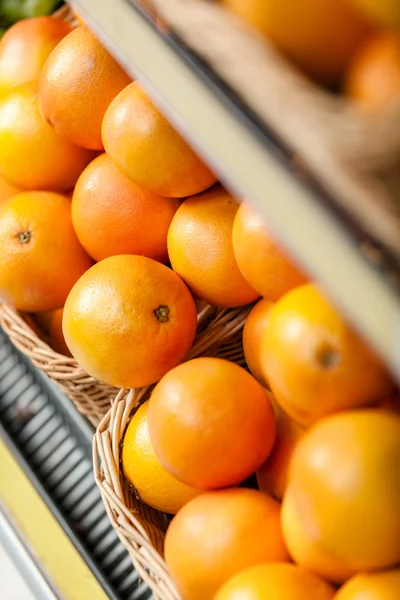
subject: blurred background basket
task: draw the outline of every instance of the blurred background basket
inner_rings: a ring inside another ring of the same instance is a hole
[[[164,31],[177,35],[232,91],[268,129],[278,136],[285,146],[284,151],[299,159],[302,166],[322,184],[334,203],[352,222],[356,222],[383,247],[398,258],[400,252],[400,102],[394,102],[379,112],[365,111],[343,94],[334,93],[308,78],[287,59],[259,32],[226,9],[220,2],[205,0],[146,0],[144,7],[151,5],[150,13],[157,21]]]
[[[169,577],[162,555],[165,532],[171,517],[143,504],[134,488],[124,477],[121,467],[122,441],[128,424],[139,406],[150,397],[152,386],[136,390],[121,390],[115,399],[111,408],[99,425],[95,434],[93,444],[93,457],[95,478],[112,525],[131,557],[134,565],[142,577],[152,589],[157,600],[179,600],[179,596]],[[242,342],[242,329],[251,308],[236,309],[219,309],[209,321],[210,307],[206,307],[199,314],[199,330],[188,359],[200,356],[215,356],[233,361],[245,367]]]

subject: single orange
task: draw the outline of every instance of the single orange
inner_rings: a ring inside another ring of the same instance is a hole
[[[72,355],[65,341],[62,329],[63,308],[61,308],[56,310],[51,313],[50,322],[50,342],[53,349],[60,354],[69,357],[73,356]]]
[[[71,205],[67,198],[61,195],[48,192],[26,192],[13,196],[0,207],[0,295],[20,310],[28,312],[40,312],[62,307],[71,288],[82,274],[91,266],[92,262],[79,243],[73,229],[71,217]]]
[[[221,186],[216,186],[206,192],[188,199],[180,206],[173,219],[168,234],[168,251],[172,267],[185,281],[195,296],[215,306],[233,307],[248,304],[257,299],[258,293],[251,288],[242,275],[235,260],[232,244],[232,231],[233,223],[238,207],[236,200]]]
[[[49,55],[57,44],[71,31],[72,27],[61,19],[49,16],[21,20],[7,30],[0,42],[0,97],[12,88],[24,83],[38,80],[43,67]]]
[[[283,563],[274,562],[268,564],[256,566],[245,570],[231,578],[220,590],[214,600],[333,600],[335,592],[334,588],[318,577],[294,565]]]
[[[52,124],[58,134],[62,135],[68,141],[82,147],[101,151],[103,147],[101,136],[101,126],[104,115],[113,98],[132,81],[129,77],[86,26],[80,26],[65,37],[49,56],[41,75],[39,92],[42,112],[48,122]]]
[[[168,371],[184,360],[192,344],[195,334],[197,317],[195,304],[189,291],[178,275],[164,265],[146,257],[131,255],[121,255],[107,258],[93,266],[76,284],[69,295],[64,308],[63,329],[66,342],[76,360],[90,375],[113,386],[131,388],[149,385],[157,381]]]
[[[234,254],[240,270],[246,280],[260,295],[269,300],[275,301],[292,289],[306,282],[306,277],[287,257],[285,253],[270,236],[264,220],[259,212],[253,208],[250,204],[242,203],[237,212],[234,222],[232,235]]]
[[[120,172],[107,155],[103,154],[90,163],[80,177],[75,187],[72,205],[72,216],[75,230],[81,243],[88,253],[98,261],[112,255],[125,254],[133,254],[142,255],[163,262],[168,261],[167,242],[168,227],[179,205],[178,200],[158,196],[139,187]]]
[[[277,400],[285,411],[295,420],[306,425],[312,423],[328,413],[374,403],[391,389],[391,379],[382,363],[357,334],[325,299],[314,285],[306,284],[291,291],[278,301],[271,312],[262,343],[261,354],[264,373]]]
[[[400,597],[400,569],[394,569],[394,570],[377,573],[364,573],[356,575],[343,585],[344,586],[336,593],[335,600],[398,600]]]
[[[281,411],[276,418],[276,440],[271,453],[266,462],[260,468],[257,472],[257,481],[260,490],[273,496],[278,500],[282,499],[287,486],[288,473],[291,459],[296,448],[305,431],[300,425]]]
[[[400,103],[400,36],[390,32],[382,32],[367,40],[355,57],[347,74],[346,85],[346,90],[349,96],[355,100],[372,109],[381,109],[393,103]]]
[[[260,299],[251,311],[245,323],[243,330],[243,349],[247,365],[255,378],[265,387],[269,387],[268,382],[264,376],[261,360],[261,343],[273,304],[273,302],[265,299]]]
[[[239,17],[255,26],[259,31],[267,36],[283,53],[310,76],[325,84],[337,83],[356,50],[369,31],[360,14],[344,0],[273,0],[222,0],[223,3]]]
[[[122,467],[125,476],[134,487],[142,502],[158,510],[169,513],[174,514],[193,498],[200,494],[200,490],[186,485],[170,475],[161,464],[154,451],[149,435],[147,415],[149,402],[145,402],[135,413],[126,430],[123,441],[122,454]]]
[[[217,591],[228,579],[248,567],[274,561],[285,561],[289,559],[282,537],[280,522],[280,506],[276,501],[266,495],[254,490],[241,488],[224,490],[202,494],[185,505],[174,518],[167,532],[165,542],[165,557],[170,574],[183,600],[213,600]]]
[[[163,377],[152,393],[149,408],[149,427],[152,444],[163,466],[173,475],[183,482],[201,489],[213,489],[235,485],[250,476],[266,459],[271,451],[275,438],[275,419],[273,410],[266,392],[249,373],[234,363],[218,358],[204,357],[191,360],[175,368]]]
[[[7,181],[4,177],[0,175],[0,205],[2,204],[11,197],[18,193],[20,193],[22,190],[13,184]]]
[[[388,569],[400,562],[400,516],[398,508],[400,503],[400,416],[374,408],[337,413],[321,420],[305,434],[298,444],[290,465],[288,484],[283,502],[282,517],[284,536],[292,557],[296,562],[305,568],[339,584],[358,572]]]
[[[0,172],[7,180],[24,189],[31,190],[52,190],[63,191],[72,188],[82,171],[93,157],[93,153],[73,145],[57,135],[52,127],[46,123],[39,110],[37,87],[37,83],[32,82],[16,87],[0,100]]]
[[[135,81],[123,90],[113,101],[108,109],[104,118],[102,130],[104,146],[108,154],[125,175],[140,186],[158,195],[179,198],[189,196],[205,190],[215,183],[215,177],[197,155],[163,116],[145,94],[140,85]]]

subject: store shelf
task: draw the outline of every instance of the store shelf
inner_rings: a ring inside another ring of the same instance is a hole
[[[0,540],[4,541],[27,581],[32,592],[41,600],[60,598],[67,600],[151,600],[151,591],[140,579],[110,523],[95,482],[92,470],[92,429],[71,403],[43,373],[34,368],[29,360],[18,352],[0,329]]]
[[[317,186],[307,178],[299,177],[287,152],[266,127],[259,123],[224,85],[172,35],[163,34],[131,0],[73,0],[75,5],[103,42],[132,75],[141,79],[167,116],[215,170],[224,182],[237,196],[249,199],[257,205],[280,240],[326,291],[382,356],[400,380],[400,298],[398,286],[394,282],[399,280],[399,265],[383,250]]]

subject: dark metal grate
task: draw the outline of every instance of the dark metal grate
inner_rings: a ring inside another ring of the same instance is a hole
[[[93,432],[90,426],[56,387],[22,355],[12,345],[0,329],[0,432],[40,494],[45,500],[112,600],[147,600],[152,596],[149,588],[141,581],[133,568],[128,554],[118,539],[109,522],[92,474],[91,441]]]

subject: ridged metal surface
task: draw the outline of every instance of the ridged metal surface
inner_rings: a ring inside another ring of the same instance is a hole
[[[139,579],[127,553],[119,541],[109,522],[92,474],[91,451],[92,429],[56,387],[10,344],[4,333],[0,330],[0,426],[4,437],[24,469],[104,587],[110,598],[114,600],[146,600],[151,598],[151,591]]]

